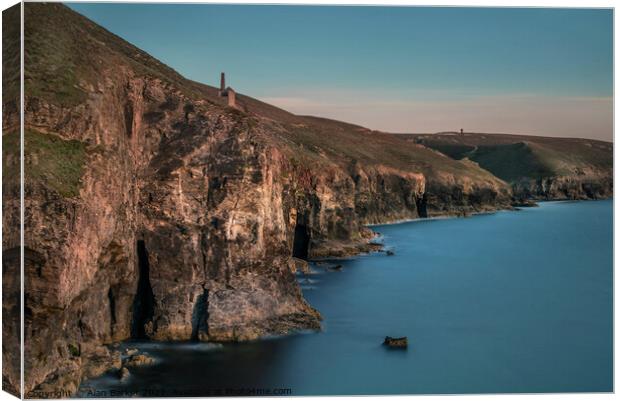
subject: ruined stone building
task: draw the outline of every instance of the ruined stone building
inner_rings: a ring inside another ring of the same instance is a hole
[[[223,71],[221,74],[220,85],[220,89],[217,94],[221,97],[227,97],[228,99],[228,106],[237,108],[236,103],[236,93],[233,88],[229,87],[226,87],[225,82],[225,74]]]

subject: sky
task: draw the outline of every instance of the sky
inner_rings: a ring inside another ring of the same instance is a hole
[[[169,65],[187,78],[215,86],[219,86],[219,72],[226,71],[227,83],[238,92],[260,99],[295,113],[333,118],[388,132],[436,132],[462,129],[472,132],[499,132],[613,140],[613,15],[610,9],[370,7],[168,4],[68,3],[70,7]]]

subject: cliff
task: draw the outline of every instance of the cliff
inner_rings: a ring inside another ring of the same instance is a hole
[[[184,79],[172,69],[61,4],[26,3],[25,8],[25,227],[25,294],[26,392],[62,390],[73,394],[83,377],[97,375],[117,362],[104,345],[132,337],[159,340],[243,341],[267,334],[320,328],[320,315],[303,298],[294,276],[298,259],[332,255],[345,255],[367,250],[372,233],[365,225],[409,218],[451,214],[458,215],[509,207],[512,200],[510,185],[472,161],[454,159],[421,144],[404,141],[399,137],[340,122],[292,114],[237,92],[236,108],[228,107],[215,88]],[[4,233],[3,240],[4,284],[18,283],[19,261],[19,182],[18,91],[8,85],[3,100]],[[6,290],[2,308],[5,317],[3,386],[16,392],[20,381],[14,364],[16,333],[14,315],[19,306]],[[4,36],[3,49],[19,51],[10,35]]]
[[[515,198],[519,201],[531,199],[544,200],[579,199],[593,199],[608,198],[613,195],[613,143],[589,139],[569,138],[558,138],[516,135],[471,133],[460,134],[454,133],[439,133],[430,135],[417,134],[399,136],[407,141],[420,144],[437,150],[457,160],[470,160],[475,162],[482,168],[511,184]]]

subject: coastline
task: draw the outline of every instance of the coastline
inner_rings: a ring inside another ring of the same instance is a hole
[[[508,211],[513,210],[518,208],[509,209],[511,208],[498,208],[500,209],[493,210],[476,212],[472,212],[467,214],[453,214],[439,215],[428,217],[421,217],[409,219],[402,219],[390,221],[383,223],[375,223],[364,225],[370,228],[379,226],[390,225],[395,225],[407,223],[426,221],[435,220],[441,220],[462,218],[466,218],[478,215],[492,214],[496,213],[500,211]]]
[[[509,208],[499,208],[494,210],[490,210],[477,212],[472,212],[465,214],[450,214],[438,215],[427,217],[422,217],[407,219],[390,220],[384,223],[373,223],[365,224],[364,226],[369,228],[387,225],[393,225],[416,222],[431,220],[441,220],[459,218],[464,218],[479,215],[493,214],[502,211],[517,211],[528,208],[536,207],[540,204],[547,203],[567,203],[588,202],[592,202],[609,200],[613,200],[613,196],[595,199],[591,198],[581,199],[537,199],[533,198],[528,200],[533,204],[525,206],[513,206]]]
[[[364,226],[373,234],[361,241],[350,241],[346,243],[336,241],[338,248],[330,248],[328,243],[324,244],[324,250],[331,249],[330,253],[320,257],[309,257],[307,262],[321,262],[353,259],[368,254],[386,252],[386,245],[383,241],[383,234],[372,229],[378,226],[420,222],[427,220],[447,220],[480,215],[491,215],[501,211],[518,211],[520,208],[498,208],[493,210],[488,210],[463,214],[454,213],[413,219],[407,219],[375,224],[369,224]],[[79,382],[84,382],[102,377],[116,369],[120,363],[126,359],[117,360],[118,343],[104,345],[108,350],[109,357],[87,363],[86,370],[91,363],[99,364],[105,363],[107,368],[91,365],[93,369],[97,367],[101,374],[93,376],[86,376]],[[243,343],[250,342],[260,342],[277,337],[286,337],[302,333],[321,333],[325,329],[321,325],[315,329],[301,328],[290,328],[286,332],[279,330],[270,331],[266,330],[263,334],[256,337],[245,339],[239,339],[235,342]],[[153,339],[142,343],[154,346],[162,346],[169,342],[176,345],[195,344],[199,347],[201,343],[208,347],[231,342],[229,341],[164,341]],[[546,200],[543,202],[574,203],[581,202],[581,199],[561,199],[557,200]],[[139,352],[148,354],[148,347],[139,347]],[[119,343],[125,345],[133,343],[131,338]],[[78,394],[81,383],[75,389]],[[354,252],[342,252],[343,249],[348,251],[355,250]],[[610,198],[596,200],[606,200]],[[330,242],[332,246],[335,242]]]
[[[428,336],[426,336],[422,333],[414,332],[413,329],[406,327],[401,329],[399,325],[399,333],[408,334],[412,336],[416,339],[415,346],[420,348],[425,347],[428,353],[431,349],[429,344],[427,340]],[[259,345],[255,346],[261,348],[264,347],[269,347],[262,344],[272,339],[277,338],[284,338],[301,334],[300,337],[306,337],[303,335],[307,332],[301,331],[294,331],[287,335],[271,336],[265,336],[258,339],[251,341],[254,343]],[[358,255],[362,257],[359,259],[367,259],[366,262],[361,262],[369,266],[373,267],[377,266],[377,262],[385,264],[391,264],[393,259],[384,259],[382,256],[378,255],[373,256],[372,259],[370,258],[363,257],[363,255]],[[354,275],[358,277],[360,276],[364,277],[364,271],[357,268],[358,266],[357,261],[353,264],[344,264],[344,271],[349,273],[348,277],[352,278]],[[347,277],[346,274],[342,275],[338,272],[329,273],[331,278],[332,276],[339,286],[347,287],[349,280],[345,279]],[[484,219],[473,219],[476,221],[466,222],[461,222],[460,224],[462,228],[468,228],[462,226],[466,225],[469,226],[469,224],[494,224],[492,223],[484,223]],[[308,342],[301,343],[301,341],[306,341],[298,339],[285,344],[297,344],[298,346],[303,348],[305,344],[311,343],[315,343],[320,340],[308,340]],[[193,345],[189,343],[184,344],[182,343],[178,345],[182,348],[185,347],[189,349],[193,347],[204,348],[208,349],[211,347],[206,344],[204,346],[200,344]],[[397,254],[402,256],[399,258],[395,258],[394,260],[397,264],[400,259],[401,263],[404,259],[405,263],[410,260],[404,253],[398,252]],[[578,204],[579,202],[563,200],[559,201],[550,201],[545,203],[573,204]],[[373,271],[373,278],[377,274],[385,275],[385,272],[380,270],[374,269],[367,269],[367,271]],[[388,331],[391,326],[383,324],[377,325],[380,327],[379,331],[384,331],[387,327]],[[329,336],[324,336],[323,332],[319,333],[313,332],[314,333],[319,334],[324,337],[323,342],[328,341],[332,341]],[[539,221],[539,217],[535,217],[535,215],[530,213],[529,216],[529,220]],[[389,280],[395,281],[394,280],[398,281],[399,276],[395,276],[391,274]],[[513,219],[499,219],[501,220],[508,221],[517,219],[521,219],[521,217],[515,215]],[[393,239],[395,239],[398,237],[392,233],[388,235]],[[394,245],[399,246],[398,242],[393,244],[391,240],[387,246]],[[400,247],[403,247],[407,243],[404,241],[400,241]],[[369,334],[358,331],[356,331],[357,335],[363,334],[367,336]],[[330,320],[328,323],[332,328],[334,326],[334,322]],[[154,369],[160,371],[164,368],[155,366]],[[311,286],[321,286],[320,281],[319,284],[312,283]],[[323,297],[324,294],[317,293],[319,294],[315,296],[315,302],[317,296]],[[334,314],[326,312],[330,317],[330,319],[335,315]],[[239,345],[232,345],[233,349],[238,349]],[[368,342],[367,342],[361,345],[368,348]],[[439,220],[450,219],[448,218],[444,217],[440,219],[432,219],[435,220]],[[371,341],[373,341],[377,333],[374,333]],[[177,347],[178,342],[174,342],[173,347]],[[494,307],[489,309],[492,311],[497,312]],[[94,387],[92,383],[88,383],[87,386]],[[325,304],[321,305],[320,304],[316,306],[322,306],[322,308],[325,308]],[[466,290],[471,288],[471,286],[465,286]],[[322,287],[325,288],[330,288],[334,291],[334,287]],[[515,272],[516,276],[519,276],[520,272]],[[243,377],[238,381],[243,383]],[[438,237],[441,241],[441,237],[435,236],[436,241]],[[351,266],[357,266],[354,270]],[[374,347],[372,343],[370,343],[370,347]],[[432,230],[437,233],[437,229]],[[410,252],[409,255],[410,257],[413,252]],[[459,224],[454,222],[451,224]],[[403,226],[403,230],[407,230]],[[334,303],[335,305],[339,305],[338,303]],[[416,268],[411,270],[417,270]],[[163,343],[162,346],[166,346]],[[297,349],[295,352],[299,352]],[[111,378],[113,376],[107,376]],[[83,387],[80,392],[83,391]],[[523,217],[526,218],[525,214]],[[319,282],[321,279],[319,277]],[[335,299],[340,299],[339,297]],[[455,309],[460,309],[459,307]],[[312,337],[317,337],[316,335]],[[367,352],[372,352],[371,350]],[[417,357],[415,354],[413,356]],[[106,386],[103,385],[102,388]],[[607,201],[610,199],[606,199]],[[544,224],[543,227],[544,230]]]
[[[408,219],[404,219],[390,220],[386,222],[364,224],[363,226],[370,230],[373,234],[369,240],[365,241],[351,241],[347,244],[354,247],[360,251],[343,254],[339,252],[315,257],[309,258],[308,262],[324,261],[329,260],[341,260],[353,258],[357,256],[376,252],[380,253],[385,251],[385,246],[383,243],[373,242],[378,238],[383,238],[382,234],[374,229],[375,227],[396,225],[436,220],[445,220],[471,217],[481,215],[491,215],[503,211],[519,211],[523,209],[537,207],[542,203],[570,203],[603,201],[608,200],[613,200],[613,196],[609,197],[596,199],[589,198],[585,199],[528,199],[531,204],[520,206],[512,206],[508,208],[499,208],[490,210],[471,212],[461,214],[457,213],[441,214],[428,217],[420,217]]]

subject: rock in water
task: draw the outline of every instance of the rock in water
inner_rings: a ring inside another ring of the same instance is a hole
[[[528,199],[518,199],[520,200],[516,200],[511,203],[511,206],[518,208],[533,207],[537,207],[538,205],[535,201]]]
[[[82,369],[85,377],[96,377],[106,372],[110,368],[120,368],[121,364],[121,357],[118,351],[111,351],[107,348],[103,346],[99,346],[84,354],[82,361]]]
[[[120,369],[118,374],[119,378],[119,380],[123,382],[127,380],[129,378],[130,374],[129,370],[125,367],[124,367]]]
[[[384,340],[383,344],[391,348],[399,348],[403,349],[408,347],[408,342],[407,337],[402,337],[396,338],[388,336],[386,336]]]
[[[124,365],[126,367],[132,367],[149,365],[153,363],[154,363],[154,358],[151,357],[143,354],[137,354],[139,355],[134,355],[125,360]]]
[[[387,256],[393,256],[395,254],[394,251],[390,250],[387,250],[386,253]]]
[[[292,273],[301,272],[305,274],[309,274],[310,273],[310,269],[307,261],[294,257],[291,258],[292,265],[292,269],[290,269],[294,272]]]

